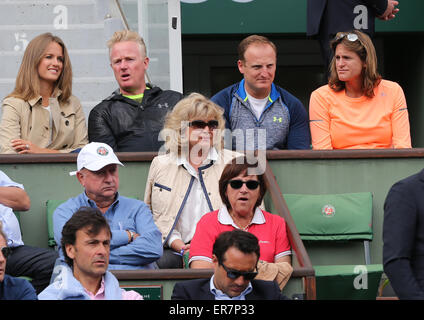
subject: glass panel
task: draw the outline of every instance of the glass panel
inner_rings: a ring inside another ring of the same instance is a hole
[[[137,30],[144,39],[147,50],[147,54],[150,59],[148,71],[148,81],[164,89],[170,89],[170,71],[169,42],[170,44],[168,25],[171,25],[168,21],[168,0],[121,0],[120,3],[129,25],[132,30]]]

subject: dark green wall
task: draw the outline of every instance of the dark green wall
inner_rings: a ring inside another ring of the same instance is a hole
[[[238,3],[231,0],[209,0],[198,4],[181,3],[182,34],[217,34],[260,33],[306,33],[306,0],[256,0],[246,3]],[[409,0],[407,1],[402,1],[398,7],[400,11],[395,19],[387,22],[377,21],[376,30],[383,32],[409,32],[424,31],[423,19],[419,16],[424,10],[424,1],[420,0]]]
[[[323,84],[324,74],[322,59],[317,41],[306,37],[306,0],[257,0],[247,3],[237,3],[231,0],[209,0],[199,4],[182,3],[182,33],[184,93],[199,92],[209,97],[221,89],[242,79],[237,67],[237,45],[247,34],[256,33],[264,34],[276,43],[278,49],[277,70],[275,82],[299,98],[308,112],[310,93]],[[400,2],[400,11],[395,19],[388,21],[376,21],[376,35],[374,40],[378,55],[380,71],[385,79],[398,82],[404,90],[409,110],[412,142],[412,147],[424,147],[424,63],[424,20],[419,15],[424,9],[424,0],[409,0]]]

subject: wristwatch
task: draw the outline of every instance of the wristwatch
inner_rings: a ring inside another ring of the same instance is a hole
[[[129,232],[131,237],[130,241],[131,243],[134,239],[135,232],[134,232],[130,230],[127,231]]]

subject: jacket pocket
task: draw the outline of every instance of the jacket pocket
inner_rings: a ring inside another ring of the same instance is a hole
[[[154,216],[157,216],[165,214],[165,212],[170,202],[172,197],[171,188],[162,184],[154,182],[152,189],[151,202],[151,209]]]
[[[157,187],[161,189],[165,189],[165,190],[170,192],[172,190],[171,188],[158,183],[154,183],[154,187]]]

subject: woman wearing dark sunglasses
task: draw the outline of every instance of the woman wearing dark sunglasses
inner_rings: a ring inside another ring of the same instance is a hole
[[[222,201],[224,205],[221,209],[208,213],[201,218],[197,225],[195,234],[191,243],[190,258],[190,268],[213,268],[212,257],[213,244],[220,233],[237,229],[247,231],[253,234],[259,239],[260,249],[260,260],[270,263],[291,262],[291,249],[286,230],[286,224],[283,218],[259,209],[266,191],[264,179],[262,174],[256,174],[257,164],[248,164],[246,157],[239,157],[234,159],[223,170],[219,183],[219,189]]]
[[[334,55],[330,65],[330,75],[328,84],[317,89],[311,94],[309,110],[312,141],[313,149],[365,149],[388,148],[411,148],[410,128],[406,100],[402,89],[397,83],[382,79],[377,70],[377,58],[374,46],[369,36],[359,31],[355,30],[350,32],[338,32],[331,44]]]
[[[183,256],[188,253],[196,224],[203,215],[220,207],[222,203],[218,193],[218,181],[224,166],[237,154],[232,151],[223,149],[223,131],[225,127],[225,122],[222,109],[211,101],[200,94],[194,93],[177,103],[172,112],[167,115],[161,135],[165,141],[165,150],[160,150],[163,154],[154,158],[151,164],[148,176],[144,200],[151,208],[155,222],[161,232],[164,246],[164,254],[157,262],[159,268],[181,268],[183,264]]]
[[[28,280],[21,278],[16,278],[5,274],[6,266],[7,259],[11,253],[10,249],[7,245],[7,237],[3,230],[2,226],[2,222],[0,220],[0,300],[37,300],[37,295],[35,290],[29,282]]]

